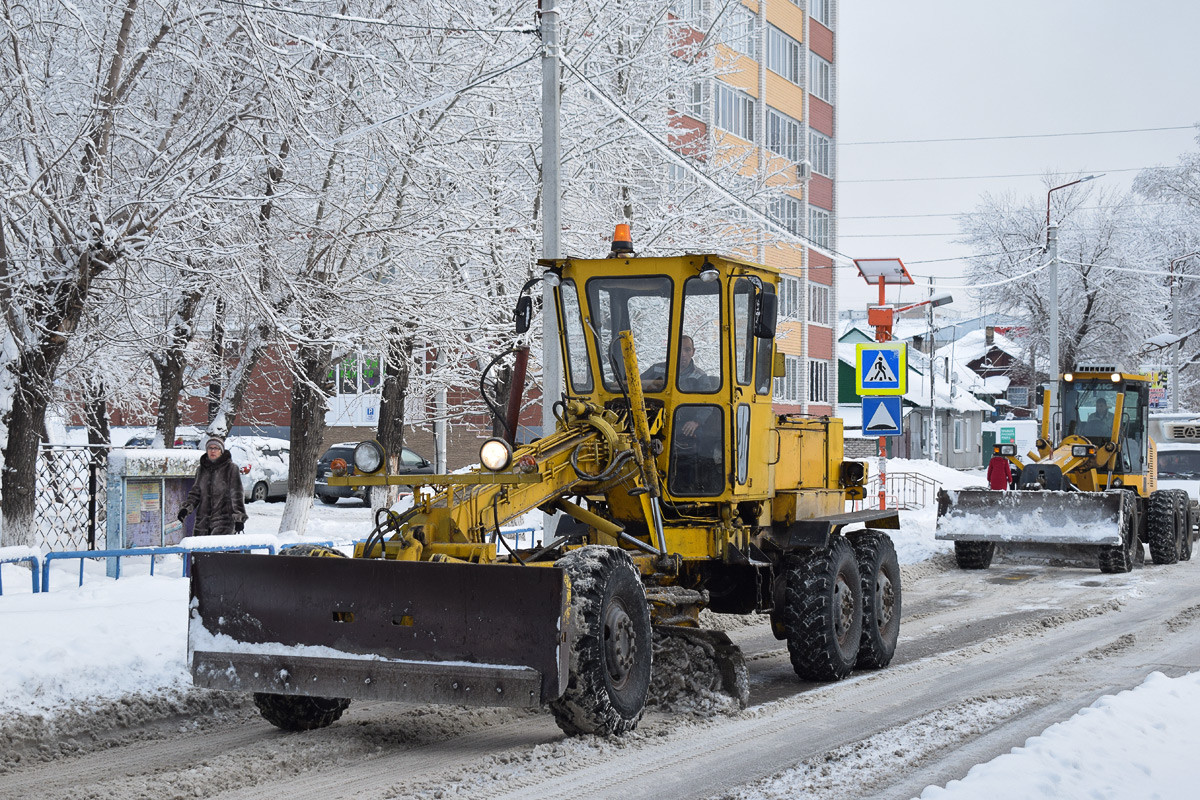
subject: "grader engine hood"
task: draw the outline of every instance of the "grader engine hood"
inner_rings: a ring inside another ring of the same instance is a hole
[[[313,696],[497,706],[537,707],[560,696],[565,690],[567,655],[562,644],[566,630],[569,584],[562,569],[551,567],[488,566],[329,558],[300,558],[216,553],[192,556],[189,653],[194,683],[204,688]]]

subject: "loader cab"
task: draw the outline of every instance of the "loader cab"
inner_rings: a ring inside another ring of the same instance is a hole
[[[554,276],[568,395],[620,411],[630,403],[618,335],[624,329],[633,333],[639,372],[652,435],[664,444],[658,466],[666,473],[666,495],[681,501],[729,501],[767,495],[767,457],[751,458],[753,448],[769,446],[777,274],[767,267],[711,255],[691,255],[682,257],[575,259],[541,262]]]
[[[1146,423],[1149,405],[1149,380],[1144,376],[1124,374],[1116,371],[1090,372],[1077,371],[1065,374],[1062,381],[1062,423],[1064,433],[1083,437],[1098,447],[1113,441],[1118,447],[1117,471],[1131,475],[1144,474],[1147,469],[1149,440]],[[1122,412],[1113,438],[1114,418],[1119,406]]]

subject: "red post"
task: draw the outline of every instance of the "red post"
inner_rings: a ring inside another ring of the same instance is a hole
[[[886,472],[887,444],[886,437],[879,436],[879,445],[881,456],[879,503],[880,510],[886,509]],[[890,340],[890,327],[876,326],[876,340],[881,343]],[[879,277],[879,306],[886,306],[886,297],[885,293],[886,281],[882,273]]]

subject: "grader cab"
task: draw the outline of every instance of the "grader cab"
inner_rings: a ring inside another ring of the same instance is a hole
[[[480,467],[464,475],[391,475],[379,444],[363,443],[355,453],[356,476],[329,479],[359,485],[414,485],[416,504],[404,513],[382,510],[372,533],[355,547],[352,559],[319,547],[296,553],[324,559],[197,553],[192,568],[191,666],[196,685],[252,693],[266,719],[283,728],[313,728],[336,720],[352,698],[515,706],[548,706],[566,733],[622,733],[633,728],[642,714],[651,680],[652,633],[702,641],[719,659],[727,691],[746,702],[745,662],[725,634],[700,629],[700,610],[742,614],[768,612],[775,636],[786,640],[795,672],[805,679],[836,680],[859,668],[883,668],[895,654],[901,607],[900,571],[890,538],[876,528],[899,528],[895,511],[845,511],[846,499],[861,499],[866,476],[862,463],[843,460],[841,420],[775,414],[771,387],[783,364],[775,349],[778,272],[763,266],[711,254],[639,259],[619,237],[609,258],[542,262],[554,293],[566,391],[554,404],[557,427],[529,445],[494,438],[482,443]],[[563,514],[549,541],[522,550],[508,545],[499,529],[535,508]],[[532,301],[523,294],[516,309],[518,335],[528,331]]]

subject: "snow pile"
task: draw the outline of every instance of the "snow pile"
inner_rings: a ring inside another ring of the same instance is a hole
[[[1038,798],[1120,798],[1153,797],[1162,800],[1189,800],[1197,796],[1191,744],[1200,739],[1200,672],[1173,679],[1155,671],[1137,688],[1101,698],[1066,722],[1053,725],[1040,735],[1027,740],[1026,745],[985,764],[974,766],[963,780],[950,782],[945,788],[929,787],[921,794],[921,800],[984,800],[1001,796],[1031,800]]]

